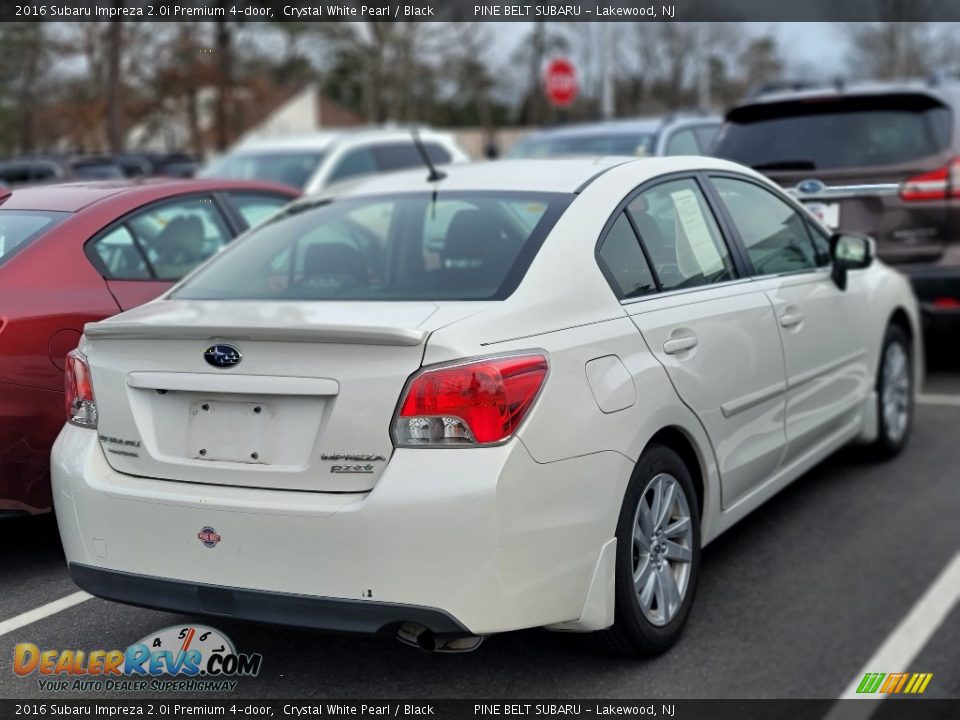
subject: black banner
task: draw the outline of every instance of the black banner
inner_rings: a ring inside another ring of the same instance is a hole
[[[463,0],[408,0],[404,2],[377,0],[290,1],[210,0],[37,0],[0,4],[0,21],[74,21],[87,22],[112,20],[153,22],[218,20],[292,22],[379,21],[465,21],[510,22],[552,21],[578,22],[801,21],[960,21],[960,3],[955,0],[806,0],[802,2],[775,2],[767,0],[592,0],[588,2],[553,0],[519,0],[515,2]]]
[[[882,720],[954,720],[960,716],[960,700],[934,700],[912,698],[892,700],[872,699],[838,701],[824,700],[530,700],[494,701],[440,700],[433,701],[401,700],[329,701],[307,700],[183,700],[155,699],[85,701],[81,700],[0,700],[0,718],[55,717],[87,716],[109,718],[140,716],[180,718],[351,718],[437,718],[441,720],[496,720],[524,718],[618,718],[629,717],[687,720],[703,718],[711,720],[806,720],[872,718]]]

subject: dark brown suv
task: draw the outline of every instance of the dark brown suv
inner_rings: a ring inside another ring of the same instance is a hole
[[[927,320],[960,318],[960,93],[960,81],[942,81],[837,85],[768,93],[753,97],[728,111],[713,154],[756,168],[787,189],[829,227],[866,233],[877,239],[879,256],[910,276]]]

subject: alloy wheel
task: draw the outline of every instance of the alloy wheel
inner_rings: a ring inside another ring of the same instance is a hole
[[[898,342],[892,342],[887,346],[884,357],[881,386],[881,405],[887,437],[890,442],[897,443],[903,438],[909,424],[910,402],[910,369],[909,357],[905,348]]]
[[[675,477],[667,473],[659,473],[651,479],[640,495],[633,523],[633,578],[641,609],[646,619],[653,625],[664,626],[676,616],[689,586],[693,543],[693,523],[685,492]]]

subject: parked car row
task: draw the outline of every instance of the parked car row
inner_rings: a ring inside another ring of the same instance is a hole
[[[69,181],[102,180],[153,176],[190,177],[197,171],[198,163],[188,155],[181,153],[144,153],[129,152],[120,154],[97,156],[46,155],[23,156],[0,161],[0,184],[11,186]]]
[[[201,170],[200,176],[237,179],[254,179],[282,183],[305,193],[315,193],[333,184],[373,174],[423,166],[424,161],[412,137],[415,131],[430,161],[437,165],[465,162],[469,159],[451,134],[415,129],[370,129],[321,132],[295,137],[251,139],[241,143],[228,153],[213,161]]]
[[[602,156],[610,155],[640,157],[649,156],[698,155],[709,154],[722,121],[721,117],[696,113],[676,113],[661,117],[654,117],[608,122],[561,126],[533,133],[520,141],[508,152],[507,157],[515,159],[581,156],[585,155]]]

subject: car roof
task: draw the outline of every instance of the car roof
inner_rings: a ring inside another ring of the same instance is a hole
[[[267,182],[236,180],[163,178],[147,178],[143,179],[122,179],[103,181],[42,184],[15,188],[5,200],[0,195],[0,210],[40,210],[66,212],[77,212],[95,203],[121,196],[142,196],[145,201],[192,192],[213,192],[219,190],[261,190],[278,193],[294,197],[297,193],[290,187]]]
[[[735,170],[752,176],[757,174],[738,164],[716,158],[699,156],[647,157],[608,156],[604,157],[585,157],[486,161],[443,166],[445,178],[435,183],[427,183],[427,168],[421,168],[365,177],[354,181],[339,184],[317,195],[307,196],[305,200],[327,197],[361,196],[401,193],[419,190],[527,192],[558,193],[574,193],[611,168],[629,164],[636,164],[638,182],[666,173],[695,169]]]
[[[324,151],[336,144],[346,141],[369,142],[375,143],[412,141],[411,128],[362,128],[349,128],[296,135],[253,137],[243,140],[232,148],[227,154],[242,154],[267,151],[296,151],[311,150]],[[426,129],[417,128],[422,139],[448,139],[450,135]]]

